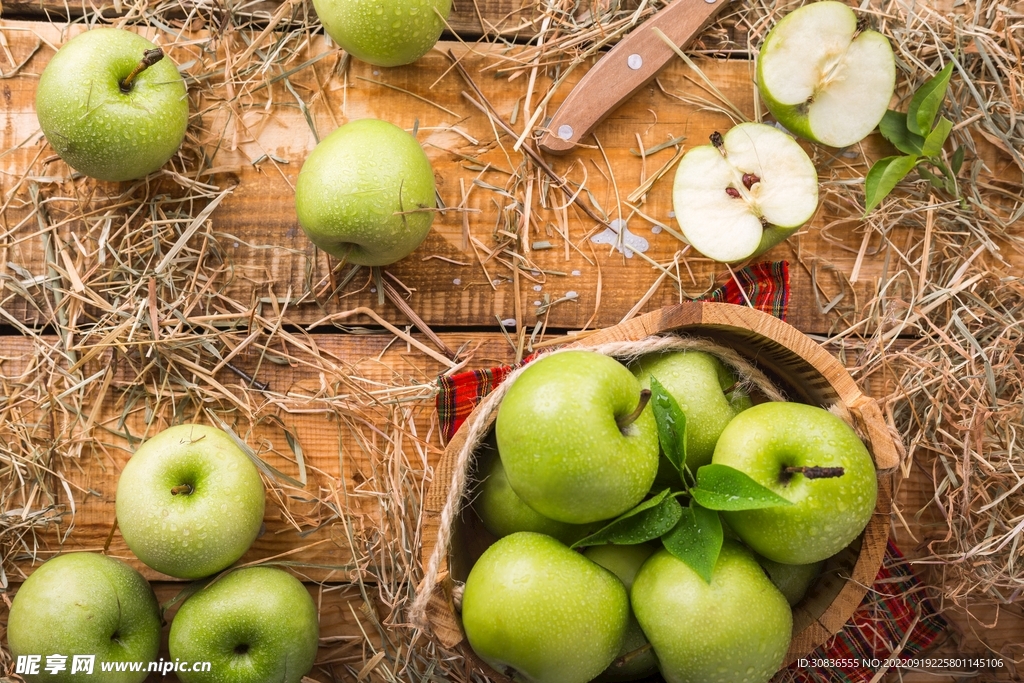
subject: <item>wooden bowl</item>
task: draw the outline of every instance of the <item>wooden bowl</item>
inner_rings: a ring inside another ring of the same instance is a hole
[[[875,401],[864,395],[839,361],[795,328],[756,309],[728,304],[694,302],[668,307],[593,334],[580,341],[567,340],[575,347],[584,348],[617,341],[638,341],[653,335],[676,334],[704,338],[738,353],[771,378],[790,400],[831,409],[853,425],[864,439],[880,474],[876,509],[864,532],[852,545],[828,562],[825,572],[795,609],[793,638],[785,661],[787,665],[822,645],[848,621],[861,602],[881,566],[887,543],[893,483],[887,473],[899,464],[899,451]],[[434,589],[426,616],[435,637],[445,646],[453,649],[465,639],[454,605],[453,589],[466,579],[471,566],[492,540],[471,511],[461,515],[452,535],[452,542],[441,563],[438,586]],[[421,559],[425,568],[437,544],[441,509],[445,506],[458,454],[466,445],[466,429],[460,429],[446,448],[426,498],[422,518],[423,545]],[[491,671],[465,646],[465,654],[478,665]],[[492,409],[489,419],[492,425],[497,411]],[[482,403],[473,414],[487,407]]]

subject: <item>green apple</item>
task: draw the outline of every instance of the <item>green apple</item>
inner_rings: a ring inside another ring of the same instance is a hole
[[[757,62],[757,80],[761,97],[773,115],[789,130],[810,140],[834,147],[844,147],[858,142],[870,133],[882,119],[893,95],[896,73],[894,54],[887,38],[878,32],[862,28],[853,10],[843,2],[825,1],[804,5],[785,16],[769,33],[761,47]]]
[[[612,574],[551,537],[531,532],[519,532],[501,539],[487,549],[472,568],[466,582],[462,603],[462,619],[468,641],[477,655],[497,671],[531,683],[586,683],[602,672],[615,658],[622,644],[629,616],[629,601],[622,583]]]
[[[482,462],[479,471],[480,481],[473,506],[487,530],[499,538],[521,531],[530,531],[549,535],[569,546],[595,530],[594,525],[578,525],[561,522],[545,517],[525,504],[510,486],[500,459],[492,446],[479,456]]]
[[[23,669],[17,670],[27,682],[48,681],[63,683],[82,683],[101,680],[105,683],[139,683],[147,677],[147,671],[113,671],[100,673],[102,663],[155,661],[159,650],[161,621],[158,603],[148,582],[135,570],[119,560],[93,553],[72,553],[54,557],[35,570],[16,592],[7,621],[7,636],[11,654],[16,659],[25,657]],[[61,669],[47,670],[51,654],[65,659],[52,662]]]
[[[786,599],[770,581],[749,550],[731,541],[725,541],[708,584],[683,562],[662,548],[644,563],[637,575],[631,593],[633,610],[657,657],[662,675],[668,683],[694,683],[698,681],[727,681],[731,683],[766,683],[780,668],[791,640],[792,614]]]
[[[434,176],[430,161],[414,137],[395,125],[376,119],[361,119],[341,126],[321,141],[304,162],[296,183],[296,210],[301,227],[316,246],[335,257],[356,265],[381,266],[396,262],[414,251],[426,237],[433,221],[436,203]]]
[[[317,653],[319,634],[317,609],[309,593],[300,581],[285,571],[272,567],[257,566],[231,571],[190,596],[182,605],[172,620],[169,638],[170,658],[193,662],[210,662],[210,671],[180,671],[176,674],[183,683],[298,683],[312,667]]]
[[[559,521],[581,524],[612,518],[637,505],[650,489],[657,471],[659,447],[657,430],[652,410],[637,380],[626,367],[613,358],[591,351],[568,351],[551,354],[531,363],[515,381],[502,400],[496,418],[496,433],[499,452],[510,485],[525,503],[543,515]]]
[[[807,564],[823,560],[839,552],[858,536],[871,518],[877,495],[876,471],[870,454],[853,429],[823,408],[790,402],[769,402],[754,407],[739,414],[727,425],[716,446],[713,462],[738,469],[792,503],[786,506],[723,513],[730,526],[748,546],[768,559],[787,564]],[[843,476],[814,478],[787,468],[801,469],[807,467],[840,468]]]
[[[798,565],[778,563],[758,555],[757,559],[768,575],[773,584],[782,592],[790,605],[794,606],[801,601],[824,567],[824,561]]]
[[[246,552],[259,533],[263,520],[265,493],[261,477],[254,464],[227,433],[209,426],[186,424],[166,429],[144,443],[126,464],[118,481],[115,505],[118,526],[128,546],[143,563],[160,572],[179,578],[193,579],[208,576],[227,568]]]
[[[741,261],[761,254],[790,236],[814,216],[818,201],[817,173],[808,155],[792,137],[772,126],[758,123],[743,123],[732,128],[723,136],[716,132],[711,136],[712,144],[691,148],[678,164],[673,187],[673,199],[676,218],[686,239],[697,251],[714,260],[729,263]]]
[[[632,610],[623,643],[613,663],[594,680],[600,683],[615,683],[621,681],[637,680],[657,673],[658,662]],[[584,550],[584,556],[615,574],[623,583],[628,593],[631,591],[635,577],[643,563],[655,552],[657,546],[650,543],[633,545],[621,545],[609,544],[589,547]]]
[[[64,161],[78,172],[104,181],[121,181],[141,178],[163,166],[176,153],[184,138],[190,112],[184,80],[173,63],[150,41],[130,31],[111,28],[96,28],[80,34],[63,45],[48,63],[40,77],[35,102],[38,120],[47,140]]]
[[[314,7],[327,33],[339,46],[359,59],[374,65],[389,67],[408,64],[420,58],[434,46],[443,30],[451,8],[451,0],[314,0]]]
[[[699,351],[673,351],[668,353],[648,354],[631,367],[644,388],[650,388],[651,377],[655,378],[676,401],[686,417],[686,442],[687,452],[686,465],[694,474],[698,467],[710,463],[718,437],[732,418],[741,411],[751,406],[750,398],[737,385],[738,377],[716,357],[708,353]]]

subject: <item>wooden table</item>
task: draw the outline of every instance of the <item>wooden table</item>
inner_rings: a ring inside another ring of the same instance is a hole
[[[293,30],[296,15],[312,9],[295,0],[258,2],[239,11],[257,13],[264,29],[237,30],[222,12],[182,5],[189,13],[140,29],[159,39],[187,75],[193,115],[184,153],[148,182],[111,184],[73,178],[39,133],[33,105],[36,79],[56,47],[81,28],[64,24],[65,4],[51,0],[5,1],[0,25],[3,105],[0,162],[3,209],[0,225],[0,396],[9,396],[0,431],[6,517],[24,517],[0,531],[5,579],[13,586],[56,551],[103,550],[134,565],[153,581],[162,602],[182,586],[136,561],[113,526],[116,476],[139,440],[177,419],[224,420],[279,473],[268,497],[266,529],[242,562],[273,558],[294,562],[321,607],[322,645],[314,680],[354,680],[358,672],[378,678],[400,645],[383,624],[408,596],[394,585],[385,558],[416,559],[418,505],[442,448],[433,403],[438,373],[511,362],[530,350],[530,342],[615,324],[633,315],[704,293],[732,276],[727,268],[688,252],[662,225],[671,226],[671,176],[637,190],[674,157],[676,146],[641,154],[671,140],[697,145],[732,122],[696,72],[678,60],[598,128],[592,145],[572,156],[547,159],[555,173],[586,184],[588,202],[650,242],[649,251],[629,257],[590,239],[604,229],[579,211],[535,167],[510,186],[525,158],[462,93],[473,91],[450,65],[457,58],[497,113],[518,131],[552,78],[494,36],[525,41],[543,24],[532,8],[506,0],[459,4],[449,22],[462,39],[444,41],[412,66],[383,70],[346,57],[320,35]],[[296,221],[293,196],[297,172],[318,139],[349,119],[380,117],[415,132],[433,164],[443,206],[424,245],[377,280],[364,268],[347,281],[348,270],[312,248]],[[792,280],[789,321],[804,332],[825,337],[857,322],[889,262],[864,236],[858,217],[832,192],[807,228],[763,257],[789,260]],[[753,117],[755,105],[745,26],[728,16],[705,33],[693,54],[726,53],[739,59],[699,58],[699,69],[744,116]],[[973,619],[954,609],[949,614],[965,637],[943,651],[982,654],[1024,641],[1024,619],[1003,611],[993,628],[994,607],[979,603]],[[875,134],[840,156],[807,145],[827,184],[863,176],[871,162],[889,151]],[[917,472],[900,487],[899,507],[910,517],[932,493],[929,478]],[[408,313],[376,290],[390,286],[439,338],[412,333]],[[1015,167],[995,147],[983,147],[992,173],[1011,173]],[[546,105],[551,112],[585,68],[572,72]],[[26,532],[32,510],[40,510],[55,523]],[[71,9],[74,16],[101,9],[90,0]],[[136,10],[117,4],[101,8],[107,17]],[[23,483],[14,484],[11,459],[18,459]],[[915,543],[898,531],[904,550],[915,556]],[[902,680],[953,680],[909,673]],[[905,239],[915,240],[920,227],[907,225]],[[885,391],[883,377],[870,390]]]

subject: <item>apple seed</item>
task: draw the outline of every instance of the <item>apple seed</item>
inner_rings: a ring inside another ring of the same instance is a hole
[[[762,180],[758,176],[752,173],[744,173],[742,177],[742,181],[744,185],[748,190],[752,189],[753,185],[758,183]]]
[[[728,196],[735,198],[741,198],[741,193],[735,188],[731,187],[727,187],[725,191]]]

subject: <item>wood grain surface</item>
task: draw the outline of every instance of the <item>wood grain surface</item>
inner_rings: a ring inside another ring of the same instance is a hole
[[[506,222],[519,220],[505,193],[510,171],[525,162],[505,135],[497,143],[491,123],[461,95],[468,90],[443,53],[452,50],[506,122],[525,99],[526,77],[509,82],[492,69],[504,63],[499,47],[442,44],[413,66],[379,70],[354,60],[338,75],[342,55],[315,36],[296,53],[295,62],[320,56],[317,62],[266,87],[260,74],[248,74],[245,98],[214,79],[191,87],[194,113],[188,139],[207,156],[208,170],[200,177],[225,195],[199,233],[237,267],[212,286],[242,302],[276,295],[299,325],[358,306],[372,306],[389,321],[405,319],[391,304],[381,305],[367,272],[360,273],[337,295],[331,296],[333,262],[313,248],[296,221],[293,186],[301,164],[318,139],[343,122],[364,117],[383,117],[410,130],[418,125],[418,136],[434,166],[439,196],[453,210],[438,215],[426,241],[411,256],[386,269],[410,290],[407,303],[432,327],[495,327],[498,320],[516,320],[526,328],[543,322],[551,328],[605,327],[619,322],[643,299],[642,312],[701,294],[730,278],[729,269],[691,253],[678,257],[682,244],[639,214],[672,226],[671,173],[654,184],[643,204],[626,198],[674,156],[672,147],[641,159],[631,152],[683,136],[687,146],[704,144],[711,132],[731,126],[727,115],[678,100],[681,96],[717,106],[698,75],[678,60],[597,128],[601,148],[549,160],[554,170],[586,185],[592,200],[610,219],[627,218],[627,229],[651,243],[646,255],[680,280],[682,288],[641,255],[631,257],[590,239],[605,229],[574,208],[555,210],[567,201],[539,174],[529,176],[533,188],[529,230],[522,233],[525,261],[509,255]],[[66,262],[47,263],[45,241],[53,236],[72,256],[77,273],[102,275],[100,239],[109,222],[138,230],[147,224],[138,207],[159,193],[184,194],[182,176],[156,176],[155,182],[133,185],[74,179],[41,137],[33,105],[36,77],[63,36],[59,26],[7,21],[0,25],[15,61],[35,53],[17,74],[1,83],[6,102],[0,132],[0,180],[8,208],[1,218],[7,238],[0,245],[0,276],[23,282],[66,270]],[[762,258],[790,260],[793,291],[806,293],[791,299],[789,321],[805,332],[828,333],[859,320],[891,258],[865,242],[854,214],[831,198],[829,177],[863,174],[870,160],[887,152],[879,137],[874,136],[836,158],[811,149],[825,181],[822,206],[809,226]],[[699,61],[703,72],[742,113],[754,114],[752,63],[740,60]],[[169,40],[172,58],[197,73],[211,69],[238,36],[212,42],[217,54],[207,54],[192,43],[203,35]],[[3,306],[21,321],[43,323],[49,307],[44,289],[29,287],[27,293],[7,290]],[[158,228],[155,246],[159,254],[171,247],[187,223]],[[577,77],[577,69],[549,102],[555,107]],[[170,167],[187,174],[194,159],[177,158]],[[307,119],[289,88],[309,101]],[[185,205],[194,215],[207,203],[201,200]],[[993,157],[990,167],[999,170],[1009,163]],[[905,238],[909,245],[915,225],[908,221]]]

